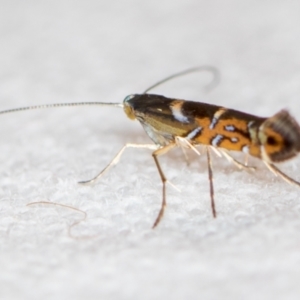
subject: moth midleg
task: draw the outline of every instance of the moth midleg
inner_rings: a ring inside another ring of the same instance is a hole
[[[157,149],[157,146],[153,144],[134,144],[128,143],[124,145],[111,161],[100,173],[93,178],[89,180],[85,181],[81,181],[78,183],[82,184],[87,185],[95,183],[99,178],[103,175],[113,166],[117,164],[125,150],[128,148],[144,148],[153,150]]]
[[[206,149],[207,156],[208,168],[208,173],[210,189],[210,193],[211,205],[213,217],[216,218],[217,216],[215,206],[214,195],[213,178],[212,163],[211,159],[209,146],[207,146]]]
[[[180,146],[180,147],[184,156],[185,161],[188,167],[190,165],[190,161],[185,148],[181,145]]]
[[[160,164],[158,160],[158,156],[161,155],[165,154],[173,148],[177,146],[176,142],[168,144],[168,145],[158,149],[152,153],[152,155],[153,157],[161,179],[163,185],[162,190],[162,202],[160,210],[158,215],[152,227],[153,228],[154,228],[158,225],[160,221],[163,216],[166,205],[166,185],[167,179],[164,174],[161,168]]]

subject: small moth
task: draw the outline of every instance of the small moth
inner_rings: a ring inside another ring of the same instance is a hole
[[[158,157],[167,153],[172,149],[178,146],[192,150],[199,154],[196,147],[200,145],[205,147],[208,165],[208,174],[210,186],[210,198],[213,217],[217,216],[215,206],[211,157],[210,153],[211,149],[223,156],[240,168],[247,168],[253,170],[254,168],[240,162],[232,157],[228,151],[239,151],[262,160],[265,164],[276,176],[278,175],[288,182],[300,186],[300,183],[278,169],[274,164],[290,159],[296,156],[300,150],[300,127],[296,120],[286,110],[282,110],[271,117],[265,118],[210,104],[180,99],[167,98],[161,95],[147,93],[159,85],[176,77],[198,71],[209,71],[215,75],[214,86],[218,80],[218,71],[210,66],[201,66],[177,73],[162,80],[153,85],[141,94],[133,94],[126,97],[122,103],[85,102],[79,103],[63,103],[25,107],[1,111],[2,114],[34,109],[67,106],[94,105],[122,107],[129,120],[138,120],[154,144],[126,144],[122,148],[107,166],[96,176],[91,180],[79,182],[84,185],[93,183],[118,162],[126,148],[147,148],[153,150],[152,155],[162,182],[162,201],[160,210],[152,228],[158,225],[163,216],[166,205],[166,187],[167,179],[160,165]]]

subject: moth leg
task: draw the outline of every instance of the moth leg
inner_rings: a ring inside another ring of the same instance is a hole
[[[155,228],[159,223],[163,216],[165,208],[166,208],[166,185],[167,179],[164,174],[162,170],[158,160],[158,156],[161,155],[165,154],[173,148],[177,146],[176,143],[170,143],[168,145],[158,149],[152,153],[152,155],[153,157],[161,179],[163,185],[162,190],[162,202],[160,210],[158,215],[152,227],[153,228]]]
[[[186,151],[184,147],[181,145],[180,146],[180,147],[184,156],[187,166],[191,165],[190,164],[190,161]]]
[[[282,179],[291,184],[296,184],[294,185],[300,186],[300,182],[297,181],[287,175],[277,168],[274,164],[264,161],[269,170],[275,174],[275,176],[279,175]]]
[[[246,164],[244,164],[240,162],[231,156],[227,151],[223,150],[218,149],[220,150],[219,151],[223,154],[226,159],[227,157],[227,160],[235,165],[240,169],[245,169],[253,171],[257,170],[256,169],[255,167],[249,166]]]
[[[207,158],[208,164],[208,173],[210,188],[210,192],[211,206],[213,217],[216,218],[217,216],[216,210],[215,207],[214,195],[213,178],[212,163],[210,154],[210,150],[209,147],[206,147]]]
[[[182,147],[183,148],[181,149],[186,148],[193,150],[197,155],[200,155],[200,152],[196,149],[194,145],[192,145],[188,139],[180,137],[176,136],[178,137],[175,137],[175,141],[177,145]]]
[[[187,164],[189,167],[190,163],[189,158],[186,152],[186,148],[189,149],[193,150],[197,155],[201,155],[200,153],[193,144],[191,144],[189,140],[187,138],[177,137],[179,136],[175,137],[175,141],[178,146],[180,146],[181,149],[184,155]]]
[[[97,175],[93,178],[89,180],[85,181],[80,181],[79,184],[87,185],[95,183],[99,178],[103,175],[113,166],[117,164],[123,153],[127,148],[141,148],[152,149],[157,149],[157,146],[153,144],[136,144],[126,143],[121,149],[106,167]]]

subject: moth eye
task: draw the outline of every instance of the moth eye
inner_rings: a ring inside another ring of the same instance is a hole
[[[127,102],[132,99],[133,99],[135,95],[133,94],[126,96],[124,100],[123,101],[123,102]]]
[[[274,137],[270,136],[267,138],[267,144],[273,146],[278,144],[278,143]]]

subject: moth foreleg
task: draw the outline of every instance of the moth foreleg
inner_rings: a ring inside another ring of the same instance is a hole
[[[113,166],[117,164],[125,150],[128,148],[141,148],[152,149],[157,149],[157,146],[153,144],[136,144],[126,143],[121,149],[106,167],[97,175],[93,178],[89,180],[85,181],[80,181],[79,184],[87,185],[95,183],[99,178],[103,175]]]

